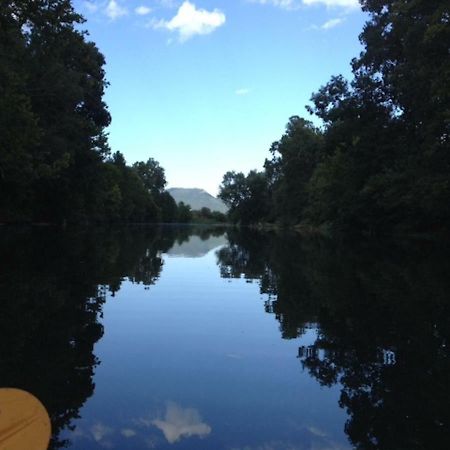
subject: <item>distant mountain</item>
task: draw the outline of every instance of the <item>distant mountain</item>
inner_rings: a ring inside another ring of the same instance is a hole
[[[227,209],[226,205],[219,199],[213,196],[204,190],[196,188],[171,188],[167,190],[170,193],[177,203],[182,202],[188,205],[190,205],[193,210],[199,210],[203,207],[207,207],[212,211],[218,211],[226,214]]]
[[[210,251],[218,247],[224,246],[227,242],[225,235],[217,237],[211,237],[206,240],[202,240],[199,236],[191,236],[188,241],[181,244],[175,243],[171,249],[166,253],[170,256],[195,258],[200,257],[206,255]]]

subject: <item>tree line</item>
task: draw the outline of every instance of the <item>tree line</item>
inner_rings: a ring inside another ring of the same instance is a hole
[[[263,171],[253,170],[247,174],[231,171],[224,174],[219,196],[229,207],[230,220],[244,224],[263,222],[320,227],[327,230],[358,231],[375,234],[395,231],[412,232],[448,231],[450,223],[450,60],[450,5],[445,0],[360,0],[363,10],[370,15],[359,38],[364,50],[351,63],[353,78],[349,81],[342,76],[334,76],[312,96],[308,111],[324,124],[319,127],[299,116],[290,117],[284,135],[270,147],[270,157],[265,160]]]
[[[74,10],[71,0],[3,0],[0,7],[0,222],[92,223],[109,221],[146,222],[186,222],[192,220],[188,205],[177,205],[165,188],[166,182],[164,170],[154,158],[128,166],[121,152],[110,153],[106,130],[112,119],[103,98],[107,83],[104,70],[105,58],[82,29],[84,18]]]

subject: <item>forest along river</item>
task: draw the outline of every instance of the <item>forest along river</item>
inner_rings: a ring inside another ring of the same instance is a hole
[[[422,241],[348,244],[283,233],[273,234],[217,228],[135,227],[74,232],[54,229],[7,229],[0,229],[1,272],[0,333],[0,387],[17,387],[31,392],[42,401],[51,416],[53,431],[51,448],[89,449],[225,449],[229,450],[450,449],[449,433],[450,397],[449,318],[450,262],[448,245]]]

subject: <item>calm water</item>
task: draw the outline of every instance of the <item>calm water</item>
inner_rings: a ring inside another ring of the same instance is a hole
[[[51,414],[54,434],[51,449],[216,449],[237,450],[450,449],[450,253],[448,245],[414,241],[351,245],[314,239],[302,239],[295,235],[184,228],[135,228],[79,232],[44,229],[18,230],[0,229],[0,386],[24,388],[39,397]]]

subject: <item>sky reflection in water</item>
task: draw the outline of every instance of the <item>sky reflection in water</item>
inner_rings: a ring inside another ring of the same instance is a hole
[[[38,245],[35,232],[0,240],[2,251],[13,263],[3,280],[3,294],[17,284],[15,279],[35,286],[16,289],[16,302],[8,306],[9,323],[29,321],[31,331],[16,335],[3,328],[5,346],[22,350],[3,354],[2,384],[28,389],[42,399],[51,414],[55,433],[52,448],[59,448],[64,442],[72,449],[156,449],[305,450],[365,448],[370,449],[402,448],[396,444],[411,439],[419,449],[425,440],[434,439],[434,448],[446,448],[448,411],[434,393],[438,389],[442,399],[448,398],[448,349],[441,344],[448,338],[447,267],[428,246],[404,256],[401,245],[388,255],[384,249],[354,248],[289,236],[230,231],[137,229],[131,231],[99,232],[95,235],[40,232]],[[432,391],[423,393],[421,406],[409,400],[418,383]],[[28,312],[31,304],[45,301],[48,314]],[[427,354],[429,371],[424,374],[416,357]],[[47,344],[37,349],[32,341]],[[38,254],[43,264],[33,264]],[[22,267],[21,276],[13,268]]]

